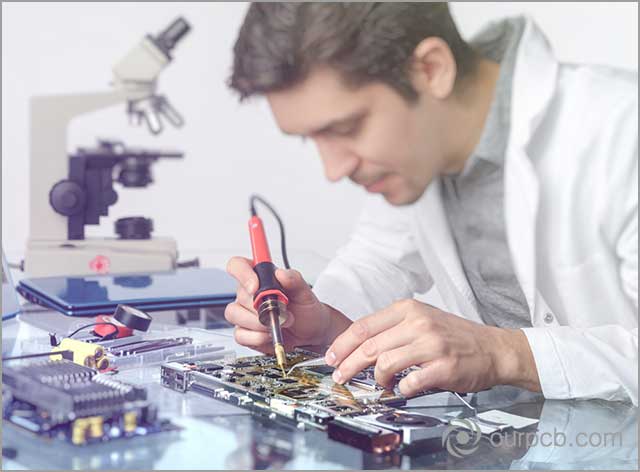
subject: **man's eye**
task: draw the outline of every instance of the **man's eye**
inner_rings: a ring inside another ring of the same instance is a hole
[[[346,126],[335,128],[331,130],[331,134],[338,136],[345,137],[351,136],[357,133],[358,127],[357,125],[348,125],[350,126]]]

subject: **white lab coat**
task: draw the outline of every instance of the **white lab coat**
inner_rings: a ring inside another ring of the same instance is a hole
[[[529,18],[518,49],[513,81],[510,135],[505,159],[504,182],[504,209],[506,233],[515,272],[530,308],[532,327],[523,329],[531,346],[545,397],[556,399],[579,398],[638,401],[638,116],[637,73],[595,66],[558,64],[544,35]],[[439,179],[431,183],[420,200],[411,206],[393,207],[375,196],[369,197],[352,238],[318,278],[314,290],[320,299],[354,319],[378,310],[394,302],[428,290],[434,283],[444,303],[443,309],[481,323],[474,298],[462,268],[441,201]]]

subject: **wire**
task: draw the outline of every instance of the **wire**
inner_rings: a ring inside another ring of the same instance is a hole
[[[474,407],[468,402],[457,392],[453,391],[454,394],[467,408],[471,409],[475,417],[477,418],[477,409]]]
[[[278,222],[281,238],[281,249],[283,262],[286,269],[290,269],[290,266],[287,254],[286,245],[285,232],[284,225],[278,213],[268,202],[258,195],[254,194],[250,196],[250,211],[252,216],[256,216],[257,214],[255,207],[255,202],[258,201],[270,211]]]
[[[62,351],[49,352],[33,354],[24,355],[9,357],[2,357],[2,361],[18,360],[23,359],[40,357],[56,355],[62,355],[63,359],[67,353],[73,355],[73,350],[60,350]]]
[[[103,339],[108,336],[110,336],[117,335],[119,331],[119,327],[115,324],[111,322],[97,322],[89,324],[80,327],[65,337],[70,338],[82,330],[93,326],[102,325],[108,325],[112,326],[116,329],[110,333],[106,334],[108,335],[103,336]]]
[[[23,272],[24,270],[24,261],[22,261],[18,263],[7,262],[8,267],[10,268],[17,269]]]

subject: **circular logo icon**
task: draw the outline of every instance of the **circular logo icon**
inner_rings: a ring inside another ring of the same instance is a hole
[[[89,262],[89,266],[92,271],[100,274],[104,274],[109,273],[110,267],[110,261],[108,257],[103,255],[97,255]]]
[[[450,421],[449,425],[444,431],[442,439],[442,445],[446,448],[449,453],[455,457],[461,458],[470,455],[478,449],[482,434],[479,425],[471,419],[466,418],[464,419],[454,419]]]

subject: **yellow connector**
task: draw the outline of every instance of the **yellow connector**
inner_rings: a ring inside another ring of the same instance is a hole
[[[94,368],[98,366],[101,368],[105,368],[108,366],[108,362],[105,356],[104,349],[100,345],[93,343],[89,343],[69,338],[64,338],[59,345],[52,348],[52,353],[60,351],[72,351],[73,355],[73,362],[77,364]],[[63,359],[61,354],[53,354],[49,357],[53,360]],[[107,365],[105,366],[103,361],[107,361]]]
[[[86,418],[88,422],[89,426],[89,435],[93,438],[100,438],[104,435],[103,424],[103,417],[99,416],[95,416]]]
[[[86,418],[78,418],[73,422],[72,429],[72,436],[71,440],[74,445],[81,445],[86,443],[86,434],[89,423]]]
[[[132,432],[136,429],[137,425],[137,417],[136,412],[128,412],[124,414],[124,431],[127,432]]]

